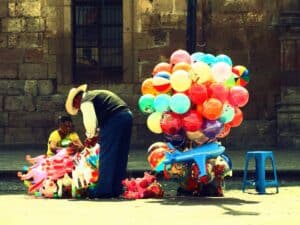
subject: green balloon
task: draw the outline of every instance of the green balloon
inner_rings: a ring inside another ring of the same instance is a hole
[[[62,147],[66,147],[69,146],[69,145],[72,141],[69,139],[62,139],[61,141],[61,145]]]
[[[234,76],[229,76],[231,77],[224,82],[224,86],[228,87],[229,88],[236,86],[236,84]]]
[[[141,96],[139,100],[138,104],[140,111],[146,114],[149,114],[155,111],[154,108],[154,103],[153,105],[155,97],[155,96],[151,94],[146,94],[142,96]]]

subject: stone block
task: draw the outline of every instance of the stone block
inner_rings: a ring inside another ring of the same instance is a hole
[[[24,33],[20,34],[18,45],[19,48],[37,48],[42,47],[43,43],[43,38],[42,34],[38,33]]]
[[[6,48],[7,46],[7,35],[5,34],[0,34],[0,50],[2,48]]]
[[[23,109],[24,96],[6,96],[4,99],[4,111],[22,111]]]
[[[176,7],[174,3],[174,0],[170,1],[163,1],[159,0],[155,0],[152,2],[153,8],[153,13],[161,14],[162,13],[171,13],[175,11],[175,8],[174,10],[173,6]]]
[[[0,112],[4,111],[3,110],[3,99],[4,97],[0,95]]]
[[[29,32],[41,32],[45,31],[45,20],[41,18],[28,18],[27,20],[26,18],[27,30]]]
[[[18,74],[18,66],[17,64],[13,64],[9,63],[11,64],[5,63],[7,64],[0,63],[0,78],[3,79],[16,79]]]
[[[47,129],[43,128],[37,128],[33,127],[32,130],[32,132],[34,135],[32,138],[33,143],[37,143],[44,144],[45,146],[45,151],[46,153],[46,148],[48,140],[49,132],[48,134]]]
[[[48,78],[51,79],[56,79],[57,77],[57,67],[56,63],[49,63],[48,66]]]
[[[134,125],[132,135],[132,145],[137,145],[142,146],[144,147],[146,151],[148,147],[155,142],[164,140],[163,135],[161,134],[155,134],[150,131],[145,125]]]
[[[6,18],[2,19],[2,31],[4,32],[8,32],[17,33],[24,32],[26,28],[26,23],[24,18]]]
[[[42,112],[44,113],[38,112],[31,112],[26,114],[25,127],[30,127],[43,128],[52,127],[54,123],[54,116],[53,112],[49,111],[50,112]]]
[[[28,112],[21,111],[19,112],[9,112],[8,123],[9,127],[17,127],[15,128],[25,127],[27,116],[28,118]]]
[[[17,9],[17,3],[15,2],[9,2],[8,5],[8,12],[10,17],[16,17],[21,16],[21,11],[20,11],[18,7]]]
[[[32,49],[27,49],[26,48],[24,57],[25,63],[39,63],[43,62],[43,54],[44,56],[42,48],[34,48]]]
[[[8,2],[5,0],[6,1],[1,1],[0,4],[0,18],[6,17],[8,14]]]
[[[19,78],[22,79],[27,80],[25,79],[33,80],[35,79],[40,80],[47,79],[47,64],[39,64],[23,63],[25,64],[21,64],[19,70]]]
[[[241,12],[253,12],[262,11],[265,4],[262,3],[265,1],[249,0],[215,0],[213,1],[212,2],[212,11],[215,12],[221,12],[231,14],[229,13],[235,14]]]
[[[7,91],[7,95],[24,95],[24,89],[25,81],[23,80],[9,80],[8,82]]]
[[[5,129],[0,127],[0,143],[3,144],[4,142],[4,131]]]
[[[8,126],[8,113],[6,112],[0,112],[0,127],[4,127]]]
[[[55,89],[54,85],[53,80],[38,80],[38,91],[39,95],[50,95],[54,93]]]
[[[37,80],[26,80],[24,86],[24,91],[25,95],[36,96],[37,96],[38,92],[38,84]]]
[[[41,15],[41,3],[40,1],[36,1],[32,2],[30,1],[26,1],[16,6],[19,7],[20,7],[21,14],[25,17],[40,17]]]
[[[137,14],[139,14],[148,13],[148,14],[153,12],[153,3],[152,5],[151,1],[147,0],[139,0],[141,1],[137,1],[136,8],[136,10],[135,8]]]
[[[36,108],[35,97],[34,97],[30,95],[25,95],[24,98],[24,110],[28,112],[32,112],[35,111]]]
[[[0,95],[7,95],[8,80],[1,80],[0,78]]]
[[[24,50],[22,49],[1,49],[0,54],[0,62],[3,63],[21,63],[23,62]]]
[[[50,112],[65,111],[65,96],[57,94],[56,95],[48,96],[38,96],[37,99],[37,105],[36,103],[37,111],[40,112]]]
[[[5,129],[5,133],[4,140],[5,144],[32,144],[33,140],[32,142],[33,135],[32,130],[31,128],[7,128]]]
[[[9,122],[8,120],[9,127],[18,127],[23,128],[21,127],[40,128],[44,128],[53,127],[54,123],[54,113],[52,112],[42,112],[44,113],[38,112],[27,112],[23,111],[21,112],[10,112],[9,115]]]
[[[19,35],[14,33],[10,33],[9,35],[8,33],[8,47],[11,48],[17,48],[17,47],[19,40]]]

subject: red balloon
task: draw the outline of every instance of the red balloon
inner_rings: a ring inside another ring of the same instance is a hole
[[[160,123],[161,128],[164,133],[169,135],[173,135],[178,133],[182,127],[182,121],[180,116],[174,113],[170,112],[166,112],[162,114],[162,117]]]
[[[221,115],[223,110],[223,105],[221,101],[217,99],[213,98],[210,98],[204,102],[203,105],[202,114],[205,118],[210,120],[214,120],[218,119]]]
[[[247,103],[249,99],[249,94],[246,88],[245,88],[241,86],[235,86],[230,89],[228,99],[230,104],[234,106],[241,107],[245,106]]]
[[[231,127],[237,127],[242,123],[243,119],[243,112],[237,107],[235,107],[235,112],[233,120],[228,123]]]
[[[168,143],[162,142],[156,142],[152,144],[151,144],[148,149],[148,151],[147,149],[148,154],[153,151],[159,148],[165,148],[167,151],[169,148],[167,144]]]
[[[182,121],[183,129],[186,131],[192,131],[190,132],[196,131],[200,129],[202,125],[202,118],[200,114],[196,111],[195,110],[191,110],[183,116]]]
[[[186,51],[181,49],[174,51],[171,56],[170,59],[170,64],[173,66],[178,63],[180,62],[184,62],[190,64],[191,64],[192,61],[191,58],[190,54]]]
[[[159,148],[157,148],[150,152],[147,158],[147,160],[151,168],[154,169],[163,161],[165,157],[165,153],[168,152],[170,152],[170,150],[163,147]]]
[[[217,136],[217,138],[223,138],[227,136],[230,132],[231,128],[229,124],[224,124],[223,130],[221,130],[221,131]]]
[[[201,84],[193,83],[190,88],[187,95],[188,95],[192,103],[197,104],[202,104],[208,98],[207,89],[205,85]]]
[[[159,72],[164,71],[171,73],[172,72],[172,68],[171,64],[170,64],[166,62],[160,62],[162,63],[158,63],[154,68],[152,72],[152,74],[153,76]]]
[[[210,98],[214,98],[219,99],[223,104],[226,100],[227,101],[229,93],[229,88],[225,86],[221,83],[213,83],[209,86],[208,91],[208,95]]]

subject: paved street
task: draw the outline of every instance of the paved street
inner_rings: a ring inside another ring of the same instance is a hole
[[[234,166],[232,178],[226,178],[226,185],[225,196],[221,198],[185,197],[176,197],[177,183],[159,180],[165,191],[165,197],[161,199],[145,199],[129,201],[113,199],[107,200],[48,199],[38,199],[25,194],[26,190],[22,182],[16,179],[15,171],[20,170],[26,164],[24,158],[26,154],[39,155],[36,150],[31,152],[27,150],[10,152],[2,149],[0,157],[0,225],[43,225],[64,224],[81,225],[94,224],[111,225],[115,224],[130,225],[158,225],[165,224],[196,225],[211,224],[216,225],[220,224],[241,225],[247,224],[252,225],[286,224],[297,225],[300,218],[299,212],[300,206],[300,194],[299,165],[297,161],[300,155],[298,151],[287,150],[274,152],[276,159],[280,183],[279,194],[275,194],[275,188],[266,188],[269,194],[263,195],[256,194],[253,188],[248,189],[248,193],[241,193],[241,176],[244,164],[245,151],[228,151]],[[149,169],[145,151],[133,151],[129,159],[129,175],[134,177],[140,176],[142,172]],[[134,176],[132,171],[140,171]]]
[[[39,199],[22,194],[6,194],[0,195],[0,225],[37,225],[70,224],[75,225],[98,224],[111,225],[115,224],[130,225],[156,225],[165,224],[180,225],[187,224],[191,225],[204,224],[212,224],[216,225],[221,224],[240,225],[247,224],[251,225],[290,224],[298,224],[300,217],[299,213],[300,205],[300,188],[299,183],[290,181],[281,185],[279,194],[273,194],[276,189],[268,188],[268,194],[264,195],[255,194],[252,189],[247,190],[250,193],[243,193],[238,189],[233,186],[231,190],[226,190],[225,197],[219,198],[175,197],[169,188],[165,198],[159,199],[121,200],[114,199],[106,200],[83,200],[61,199]]]

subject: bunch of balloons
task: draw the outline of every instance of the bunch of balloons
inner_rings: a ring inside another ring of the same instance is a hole
[[[249,71],[245,66],[239,65],[233,65],[231,58],[229,56],[222,54],[216,56],[201,52],[197,52],[190,54],[184,50],[180,49],[175,51],[171,54],[169,62],[159,62],[153,69],[151,77],[144,80],[141,87],[142,96],[140,96],[138,104],[141,112],[148,115],[147,122],[147,126],[150,131],[157,134],[163,134],[167,142],[171,142],[175,146],[182,149],[189,143],[200,145],[217,139],[226,137],[230,132],[231,128],[239,126],[243,120],[243,113],[241,108],[245,106],[249,99],[249,93],[245,87],[249,81]]]

